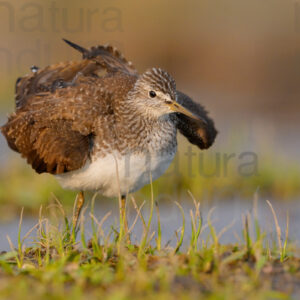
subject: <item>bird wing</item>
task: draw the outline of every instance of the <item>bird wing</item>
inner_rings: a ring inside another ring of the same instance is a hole
[[[129,76],[137,77],[138,73],[130,61],[127,60],[116,48],[109,45],[91,47],[90,49],[86,49],[74,43],[64,39],[65,42],[72,47],[82,53],[82,61],[70,62],[64,62],[51,65],[34,73],[17,79],[15,90],[15,96],[16,110],[22,107],[30,96],[42,92],[52,91],[65,85],[71,83],[76,80],[76,76],[81,75],[88,77],[103,77],[103,75],[114,75],[117,73],[123,73]]]
[[[126,96],[128,91],[132,88],[136,80],[136,76],[131,75],[126,72],[108,72],[103,75],[104,67],[95,60],[87,58],[79,62],[61,63],[47,67],[23,78],[17,83],[16,104],[16,112],[11,115],[8,121],[1,129],[10,147],[14,150],[21,153],[38,173],[46,172],[54,174],[58,174],[78,169],[84,165],[90,155],[93,144],[93,138],[100,118],[111,117],[115,102]]]
[[[89,49],[86,49],[70,41],[63,39],[66,43],[81,53],[83,59],[89,59],[95,61],[101,65],[105,68],[110,72],[114,72],[119,71],[127,73],[131,75],[138,75],[137,71],[133,65],[132,62],[127,60],[118,49],[110,45],[102,45],[94,46]]]
[[[186,108],[190,111],[195,115],[200,117],[206,122],[199,121],[191,118],[179,113],[175,115],[177,127],[181,134],[183,134],[191,143],[196,145],[202,149],[206,149],[210,147],[213,143],[217,134],[217,130],[215,128],[213,120],[209,118],[207,113],[203,106],[193,101],[190,97],[179,91],[177,91],[177,100],[179,104]]]

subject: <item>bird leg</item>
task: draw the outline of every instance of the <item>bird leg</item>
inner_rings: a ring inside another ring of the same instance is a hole
[[[75,232],[77,226],[80,213],[84,204],[84,194],[82,191],[78,193],[76,197],[74,206],[73,215],[72,223],[73,225],[73,232]]]
[[[121,198],[121,212],[124,228],[124,232],[127,242],[130,243],[130,238],[128,230],[128,225],[126,213],[126,196],[122,195]]]

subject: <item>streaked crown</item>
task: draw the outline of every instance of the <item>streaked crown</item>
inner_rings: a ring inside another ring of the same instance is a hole
[[[167,72],[163,70],[160,68],[152,68],[150,69],[149,69],[141,75],[140,80],[139,80],[141,84],[143,84],[147,85],[154,90],[157,90],[167,95],[169,95],[172,100],[176,100],[176,83],[172,76]]]

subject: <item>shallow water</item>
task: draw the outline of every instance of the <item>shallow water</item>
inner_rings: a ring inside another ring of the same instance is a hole
[[[220,240],[221,243],[233,243],[238,242],[238,238],[242,240],[242,228],[243,220],[242,215],[253,212],[253,202],[245,200],[241,201],[237,199],[233,200],[223,201],[207,204],[203,203],[201,208],[204,224],[206,224],[209,210],[215,207],[211,218],[218,234],[225,226],[232,225],[222,236]],[[280,226],[282,230],[283,239],[286,225],[286,212],[289,211],[289,239],[294,242],[299,246],[300,238],[300,201],[295,200],[287,203],[272,201],[272,204],[276,212]],[[162,231],[162,246],[168,243],[173,247],[176,243],[175,231],[179,229],[182,225],[182,216],[177,206],[173,203],[170,204],[162,203],[159,206]],[[260,199],[258,202],[258,218],[261,226],[268,234],[270,240],[275,240],[275,233],[274,220],[270,209],[265,200]],[[104,224],[104,228],[107,233],[112,225],[118,227],[118,209],[116,200],[97,207],[95,215],[99,221],[111,210],[111,215]],[[15,246],[17,242],[18,226],[19,220],[0,224],[0,251],[9,250],[9,244],[6,236],[8,235]],[[186,229],[183,247],[187,247],[191,234],[190,209],[193,209],[193,204],[191,200],[186,200],[183,204],[186,220]],[[29,229],[37,223],[37,218],[31,218],[27,217],[23,219],[22,230],[23,237]],[[137,242],[141,239],[142,227],[140,220],[134,228],[132,238],[133,242]],[[136,215],[132,204],[128,205],[129,227]],[[88,215],[90,210],[87,210],[85,214],[87,218],[86,224],[87,240],[91,231],[91,226]],[[157,222],[156,213],[154,213],[151,232],[157,229]],[[143,214],[146,219],[150,209],[148,202],[143,209]],[[201,236],[206,240],[209,230],[206,226]],[[250,225],[250,233],[254,234],[254,226]],[[25,245],[30,246],[30,238]]]

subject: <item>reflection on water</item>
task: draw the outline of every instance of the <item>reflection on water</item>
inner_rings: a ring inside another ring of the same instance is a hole
[[[238,199],[229,201],[222,201],[207,205],[204,203],[201,208],[204,224],[206,224],[208,212],[213,207],[215,207],[211,218],[218,233],[226,226],[233,225],[221,236],[220,243],[234,243],[238,241],[238,238],[242,239],[242,215],[253,212],[253,202],[244,200],[240,201]],[[295,201],[287,203],[283,203],[272,201],[273,206],[276,211],[280,227],[284,236],[286,222],[286,212],[289,211],[289,238],[299,245],[300,237],[300,217],[300,201]],[[182,216],[177,206],[173,203],[161,203],[159,205],[162,230],[162,245],[169,243],[173,246],[176,242],[175,231],[179,229],[182,225]],[[95,215],[99,220],[111,211],[111,215],[103,225],[107,233],[113,224],[117,228],[118,220],[118,209],[116,200],[104,205],[98,204]],[[270,238],[275,237],[274,228],[274,220],[270,209],[264,200],[259,200],[258,205],[258,216],[261,228],[269,233]],[[9,245],[6,237],[8,234],[15,246],[17,244],[18,220],[0,225],[0,251],[9,250]],[[186,231],[184,241],[185,248],[188,244],[191,233],[190,210],[194,208],[191,199],[182,204],[184,209],[186,220]],[[27,218],[23,219],[22,232],[23,237],[29,229],[37,223],[37,218]],[[142,230],[142,224],[139,220],[134,228],[132,239],[134,243],[140,241]],[[129,222],[132,223],[136,215],[132,203],[128,207]],[[155,212],[154,214],[151,232],[157,229],[157,220]],[[150,209],[148,202],[143,209],[143,215],[147,218]],[[91,225],[88,217],[86,223],[87,239],[91,230]],[[202,232],[202,238],[207,239],[208,227]],[[89,212],[87,209],[86,215],[87,217]],[[27,246],[31,244],[28,240]]]

